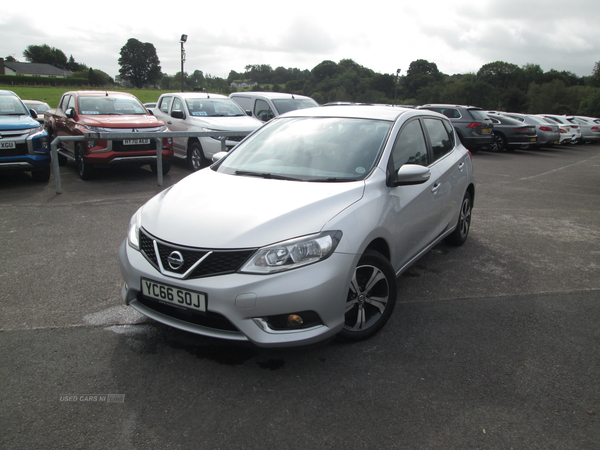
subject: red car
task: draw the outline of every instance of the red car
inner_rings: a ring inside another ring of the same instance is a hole
[[[100,91],[72,91],[64,93],[57,109],[48,109],[44,114],[44,125],[50,137],[50,143],[55,137],[66,136],[82,136],[86,133],[162,132],[169,131],[165,123],[152,115],[133,94],[122,92]],[[85,180],[94,178],[96,174],[96,167],[125,163],[137,165],[150,164],[152,171],[156,173],[157,167],[157,143],[155,139],[145,137],[133,139],[81,141],[61,141],[58,149],[59,163],[64,166],[68,160],[76,162],[80,177]],[[168,173],[173,152],[171,138],[163,138],[163,174]]]

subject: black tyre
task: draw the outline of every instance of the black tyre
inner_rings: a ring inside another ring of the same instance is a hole
[[[209,163],[204,154],[201,146],[199,142],[193,142],[188,149],[187,159],[189,168],[194,172],[203,168],[210,164]]]
[[[32,177],[34,181],[39,182],[48,182],[50,178],[50,172],[51,174],[50,166],[48,166],[41,169],[39,169],[32,171]]]
[[[81,144],[77,144],[75,148],[75,154],[77,167],[79,176],[83,180],[90,180],[95,178],[96,176],[95,168],[90,164],[85,161],[84,156],[84,152],[83,148]]]
[[[171,163],[172,162],[163,160],[162,167],[162,174],[164,175],[168,174],[171,168]],[[158,171],[157,164],[151,164],[151,169],[153,174],[156,175]]]
[[[470,193],[466,192],[462,202],[456,227],[454,231],[450,235],[446,237],[445,241],[451,245],[458,246],[463,245],[466,241],[469,233],[472,213],[472,199]]]
[[[498,133],[494,133],[493,136],[494,140],[491,146],[491,150],[496,152],[500,152],[508,150],[507,149],[506,140],[504,136]]]
[[[378,332],[387,322],[393,311],[396,301],[396,276],[391,264],[380,253],[367,250],[363,255],[354,271],[348,294],[345,312],[345,324],[339,336],[344,339],[355,341],[366,339]]]

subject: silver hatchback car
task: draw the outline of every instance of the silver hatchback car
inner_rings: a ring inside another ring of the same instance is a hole
[[[149,200],[131,218],[127,237],[119,249],[120,266],[125,282],[121,291],[125,303],[152,319],[189,332],[226,339],[248,341],[263,347],[307,345],[337,335],[350,340],[366,339],[382,328],[395,308],[397,276],[442,239],[456,246],[465,243],[469,232],[475,189],[471,154],[460,143],[448,118],[433,111],[386,107],[358,106],[334,106],[293,111],[272,120],[228,153],[215,154],[216,164],[189,176]]]

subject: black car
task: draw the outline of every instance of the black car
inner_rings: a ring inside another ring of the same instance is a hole
[[[443,104],[427,104],[418,107],[417,109],[426,109],[435,111],[444,114],[449,118],[455,129],[463,145],[472,152],[475,152],[482,148],[490,147],[494,142],[492,130],[494,126],[492,122],[481,108],[470,106]]]

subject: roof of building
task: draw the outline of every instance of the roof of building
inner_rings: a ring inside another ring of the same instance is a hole
[[[64,77],[72,74],[73,73],[67,70],[60,69],[49,64],[33,63],[9,62],[5,61],[4,66],[12,70],[18,74],[28,75],[51,76],[60,76]]]

